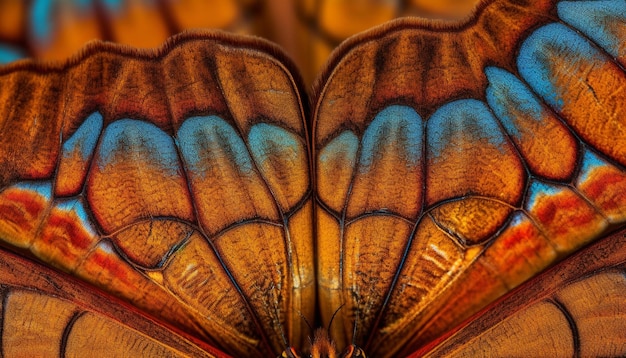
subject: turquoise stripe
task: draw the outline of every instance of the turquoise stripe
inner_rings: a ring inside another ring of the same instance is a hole
[[[152,163],[156,166],[160,167],[167,171],[169,175],[177,175],[180,171],[179,158],[172,137],[171,137],[152,123],[130,119],[123,119],[114,122],[105,129],[99,149],[99,158],[98,163],[100,170],[104,170],[107,166],[117,164],[115,160],[138,161]]]
[[[507,143],[502,132],[499,127],[496,120],[489,110],[485,103],[474,99],[463,99],[446,104],[440,107],[430,118],[427,125],[427,138],[428,154],[435,159],[441,157],[445,149],[449,148],[451,144],[459,137],[471,142],[478,142],[482,140],[486,140],[492,145],[497,148],[503,149],[503,146]]]
[[[562,1],[557,6],[558,15],[563,20],[583,33],[614,57],[619,57],[626,56],[626,46],[624,46],[624,39],[619,37],[618,28],[621,28],[623,32],[626,31],[626,1],[622,0],[607,1]],[[622,47],[622,51],[620,54],[620,47]]]
[[[362,150],[360,160],[360,170],[365,172],[369,171],[376,161],[376,157],[382,154],[384,149],[393,145],[398,145],[404,153],[404,158],[407,164],[413,166],[418,165],[422,152],[423,123],[422,119],[413,108],[406,106],[394,105],[386,108],[377,114],[365,131],[362,140]]]
[[[181,151],[182,156],[186,164],[186,168],[196,175],[204,176],[209,168],[207,166],[214,161],[210,159],[219,155],[228,156],[228,162],[234,163],[241,172],[248,173],[252,172],[254,167],[246,146],[244,142],[235,129],[223,119],[217,116],[206,116],[204,117],[192,117],[187,119],[181,126],[177,134],[177,143]]]

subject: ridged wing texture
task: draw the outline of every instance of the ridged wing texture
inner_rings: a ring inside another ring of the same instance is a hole
[[[78,356],[93,355],[113,357],[145,356],[174,357],[215,357],[224,355],[202,343],[191,341],[185,337],[159,325],[137,312],[130,306],[110,296],[106,296],[79,282],[52,270],[42,267],[2,249],[0,253],[0,266],[2,309],[0,313],[0,319],[2,323],[2,353],[6,357],[25,356]]]
[[[125,50],[109,45],[95,45],[63,67],[18,64],[0,74],[0,236],[3,240],[124,299],[153,316],[238,356],[274,356],[288,345],[302,346],[309,334],[304,318],[313,323],[317,301],[323,326],[328,326],[334,312],[339,310],[330,328],[339,348],[355,342],[373,357],[408,354],[456,325],[460,321],[539,271],[626,222],[625,26],[626,9],[621,1],[546,1],[470,1],[460,12],[429,8],[441,20],[403,19],[359,36],[341,46],[318,83],[313,116],[313,144],[309,146],[303,101],[294,71],[275,47],[223,34],[190,34],[179,37],[158,53]],[[330,4],[305,5],[319,15],[341,13],[323,10]],[[313,151],[313,173],[309,173],[309,147]],[[594,287],[605,290],[604,275]],[[324,20],[315,25],[332,32]],[[102,3],[93,10],[102,15]]]
[[[472,20],[452,26],[421,19],[403,19],[353,39],[340,47],[319,85],[313,119],[314,158],[318,206],[316,210],[319,299],[324,326],[338,307],[342,306],[330,329],[340,347],[354,341],[373,357],[406,354],[450,329],[464,318],[553,263],[626,221],[626,75],[624,71],[626,9],[623,1],[496,1],[480,3]]]
[[[447,339],[425,356],[470,357],[489,355],[494,356],[519,356],[586,357],[597,356],[612,357],[623,356],[626,352],[626,339],[623,332],[626,328],[626,311],[624,307],[626,292],[626,234],[621,231],[578,253],[572,258],[521,287],[510,295],[485,309],[481,315]],[[417,352],[414,356],[424,356],[425,351]]]
[[[267,44],[214,33],[195,33],[173,39],[159,54],[138,52],[105,45],[93,46],[67,67],[45,69],[27,64],[5,70],[0,77],[0,189],[0,237],[8,244],[29,250],[34,256],[128,301],[143,310],[236,355],[265,356],[282,351],[286,340],[299,344],[307,329],[301,315],[313,321],[314,277],[308,143],[298,83],[281,61],[269,53],[275,50]]]

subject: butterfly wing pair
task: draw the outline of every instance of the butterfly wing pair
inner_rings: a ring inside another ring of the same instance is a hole
[[[538,2],[527,6],[496,1],[481,3],[466,21],[453,23],[405,18],[351,39],[339,48],[318,82],[310,110],[296,70],[274,45],[223,33],[194,32],[174,38],[156,53],[96,43],[65,65],[45,65],[22,62],[3,69],[0,84],[2,131],[0,138],[0,236],[8,244],[129,302],[167,327],[177,327],[181,354],[204,348],[202,341],[237,356],[272,356],[291,346],[306,347],[309,320],[327,328],[337,307],[342,307],[330,326],[330,334],[340,349],[354,342],[372,356],[407,355],[446,332],[491,301],[573,251],[621,226],[626,218],[626,136],[624,132],[624,5],[620,2]],[[16,292],[29,291],[27,303],[51,294],[33,282],[6,279],[5,302]],[[77,295],[58,298],[73,311],[111,317],[96,298],[71,303]],[[113,319],[153,343],[161,340],[141,326],[143,314],[128,310],[136,319]],[[75,321],[74,313],[58,320],[65,333],[55,341],[66,352]],[[598,290],[617,293],[615,276],[599,275]],[[571,278],[563,289],[549,286],[537,294],[541,299],[575,286]],[[620,308],[610,304],[615,322],[602,328],[619,330]],[[623,233],[609,239],[614,251],[623,251]],[[624,259],[608,255],[598,266],[619,265]],[[460,333],[493,340],[473,326]],[[6,334],[31,334],[18,325],[2,331]],[[576,290],[585,308],[595,299]],[[593,344],[615,346],[622,343],[608,340]],[[501,336],[514,337],[514,328],[507,328]],[[80,286],[88,297],[92,288]],[[520,320],[532,321],[534,313]]]

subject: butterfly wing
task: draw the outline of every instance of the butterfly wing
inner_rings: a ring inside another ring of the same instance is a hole
[[[382,1],[378,0],[366,1],[332,1],[318,0],[302,1],[294,0],[294,4],[297,21],[296,25],[297,42],[292,46],[295,50],[289,51],[291,47],[287,47],[289,53],[293,56],[304,74],[307,83],[313,83],[313,79],[326,63],[331,52],[347,38],[376,26],[400,17],[413,16],[449,19],[464,17],[467,13],[479,0],[462,1],[448,0],[433,1],[425,0],[401,1]]]
[[[299,339],[306,336],[304,316],[313,321],[314,281],[312,242],[312,208],[307,140],[299,83],[271,45],[220,33],[190,33],[168,43],[160,53],[135,51],[112,45],[94,45],[65,67],[43,66],[25,62],[3,69],[0,78],[0,168],[0,237],[8,244],[29,250],[34,256],[126,300],[149,313],[235,355],[264,356],[280,353],[287,341],[302,345]]]
[[[106,296],[81,282],[72,278],[0,248],[0,268],[2,307],[2,351],[4,356],[90,356],[94,355],[116,357],[141,356],[180,357],[226,357],[226,355],[201,342],[185,336],[181,333],[157,323],[136,311],[133,307],[111,296]]]
[[[339,306],[346,303],[333,327],[340,344],[351,341],[355,321],[358,333],[355,340],[380,355],[421,345],[501,293],[624,220],[624,166],[622,120],[623,44],[619,19],[574,24],[580,16],[565,15],[568,2],[538,2],[530,9],[505,2],[482,3],[471,20],[454,26],[426,20],[405,20],[352,40],[339,51],[320,88],[315,115],[319,297],[324,325]],[[267,52],[255,57],[254,46],[221,34],[222,48],[207,53],[182,44],[148,59],[134,53],[119,53],[106,46],[94,47],[68,67],[49,71],[17,66],[3,76],[4,115],[2,192],[6,218],[3,236],[14,244],[30,248],[38,256],[101,285],[117,282],[113,290],[141,307],[199,335],[234,352],[250,354],[280,350],[282,334],[295,345],[305,336],[297,310],[311,318],[313,275],[306,131],[297,86],[281,60],[266,66]],[[221,152],[212,165],[198,165],[197,157],[206,152]],[[205,182],[226,172],[228,187]],[[608,2],[608,15],[620,14],[620,2]],[[573,50],[557,44],[559,35],[574,44]],[[247,243],[248,252],[237,241],[240,237],[261,238]],[[217,292],[201,289],[209,277]],[[559,72],[560,61],[577,70]],[[219,203],[217,211],[196,202]],[[222,317],[220,322],[203,322],[203,317]],[[165,78],[165,90],[154,89]],[[577,26],[584,36],[566,29]],[[204,131],[220,134],[213,139]]]
[[[560,357],[623,356],[626,351],[626,339],[623,332],[626,328],[626,310],[624,306],[626,291],[625,271],[626,267],[626,234],[622,231],[601,240],[533,280],[521,286],[503,299],[491,305],[469,323],[432,350],[425,349],[418,352],[413,356],[473,357],[486,355],[501,356],[535,356],[539,353],[545,356]]]
[[[318,207],[316,211],[319,297],[323,319],[326,325],[337,307],[344,306],[332,325],[332,334],[343,346],[353,341],[375,356],[406,354],[444,332],[503,293],[626,220],[626,165],[624,42],[624,2],[535,2],[522,5],[506,1],[482,2],[465,22],[447,22],[405,18],[352,39],[338,49],[318,87],[313,118],[314,157]]]

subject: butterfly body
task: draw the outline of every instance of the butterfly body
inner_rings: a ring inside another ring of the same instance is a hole
[[[352,344],[346,347],[344,351],[340,354],[337,351],[335,344],[329,336],[327,330],[319,328],[315,331],[311,344],[310,353],[305,357],[316,358],[335,358],[339,357],[344,358],[358,358],[360,357],[365,358],[366,356],[364,351],[356,345]],[[300,358],[304,356],[294,347],[289,347],[282,353],[281,357],[286,358]]]

